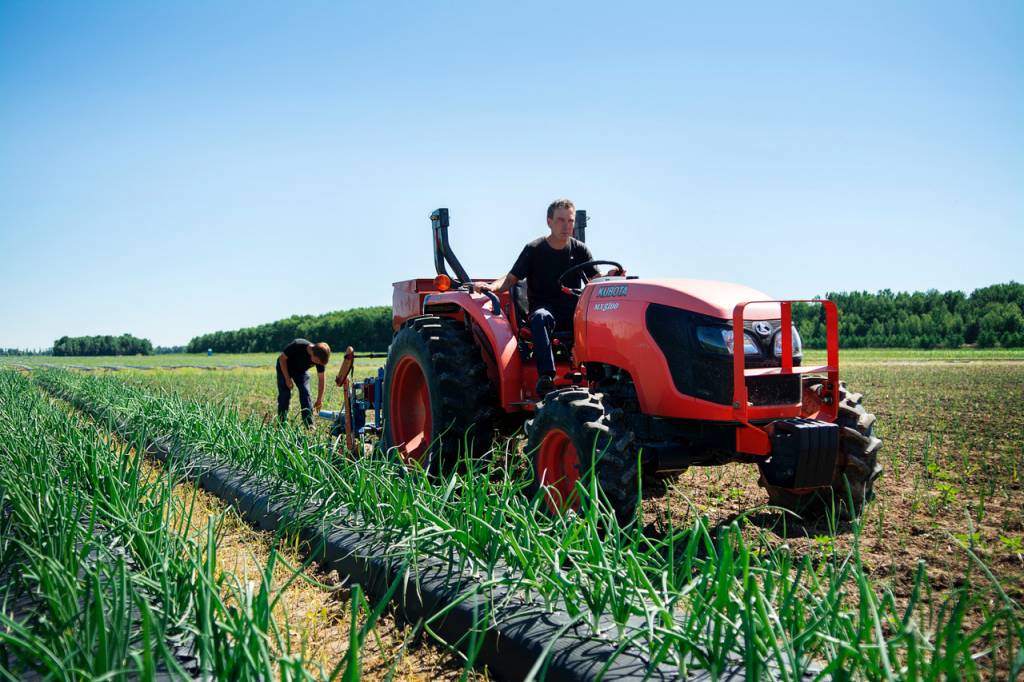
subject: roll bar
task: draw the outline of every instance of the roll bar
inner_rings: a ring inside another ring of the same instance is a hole
[[[577,210],[575,216],[575,224],[573,237],[582,242],[586,242],[587,214],[586,210]]]

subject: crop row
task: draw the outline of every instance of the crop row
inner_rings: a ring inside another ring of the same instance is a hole
[[[245,584],[219,566],[216,545],[223,518],[210,518],[199,538],[190,533],[192,508],[172,496],[178,473],[155,474],[134,448],[48,400],[21,375],[0,371],[0,502],[0,678],[5,679],[282,679],[297,680],[311,677],[299,652],[290,651],[289,633],[279,631],[270,615],[283,587],[271,579],[278,556],[273,549],[258,584]],[[355,679],[359,670],[358,641],[365,636],[366,625],[353,632],[357,644],[333,673]]]
[[[925,622],[919,596],[932,593],[923,565],[915,577],[914,598],[905,609],[898,608],[892,594],[876,589],[859,560],[856,524],[851,552],[819,561],[794,557],[787,547],[742,538],[740,520],[711,529],[700,518],[684,528],[619,526],[593,486],[580,492],[593,498],[585,516],[552,518],[539,511],[539,500],[526,498],[522,456],[511,447],[499,448],[477,459],[466,457],[459,469],[438,480],[409,469],[380,452],[356,458],[339,457],[330,441],[239,416],[229,409],[168,394],[154,394],[109,377],[87,377],[58,371],[40,373],[39,380],[52,390],[96,411],[126,433],[165,434],[176,447],[206,454],[269,484],[272,497],[299,510],[316,500],[323,515],[342,513],[347,526],[367,530],[384,539],[391,557],[413,566],[422,557],[459,560],[454,573],[471,573],[568,614],[598,637],[646,648],[652,665],[671,664],[684,675],[698,668],[716,675],[740,660],[751,678],[799,679],[809,671],[821,676],[839,673],[865,679],[985,678],[1022,668],[1020,611],[993,582],[991,589],[958,592],[939,608],[938,617]],[[965,623],[964,614],[975,599],[985,615],[980,623]],[[976,575],[988,576],[982,565]]]

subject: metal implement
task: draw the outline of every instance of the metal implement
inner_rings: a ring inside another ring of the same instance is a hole
[[[376,377],[365,378],[358,382],[351,380],[356,357],[364,358],[385,357],[380,353],[362,353],[357,355],[351,346],[346,349],[343,361],[335,378],[335,384],[341,388],[343,396],[342,409],[337,411],[320,410],[319,417],[333,421],[332,435],[337,436],[344,434],[349,452],[354,452],[355,435],[376,434],[380,432],[384,372],[383,368],[379,368]],[[366,411],[372,407],[374,411],[374,425],[370,426],[366,425]]]

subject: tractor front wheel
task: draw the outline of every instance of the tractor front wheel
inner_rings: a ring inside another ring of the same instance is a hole
[[[839,455],[831,487],[822,492],[801,493],[769,484],[762,475],[759,483],[766,489],[771,504],[794,511],[810,521],[820,518],[834,505],[844,520],[850,520],[861,515],[865,503],[874,497],[874,481],[883,473],[877,456],[883,442],[874,435],[875,416],[867,411],[862,403],[863,396],[858,393],[851,393],[844,382],[839,383],[839,410],[836,422],[839,427]],[[823,380],[811,379],[804,384],[805,404],[819,404],[824,386]]]
[[[612,421],[600,394],[580,388],[569,388],[552,392],[538,405],[535,417],[526,424],[528,437],[527,452],[530,457],[533,476],[528,493],[535,497],[544,491],[543,507],[550,513],[557,514],[569,509],[581,512],[586,495],[581,498],[578,484],[582,483],[584,490],[590,490],[590,482],[595,476],[598,487],[613,509],[620,524],[625,525],[635,518],[639,501],[637,452],[633,444],[632,433]]]

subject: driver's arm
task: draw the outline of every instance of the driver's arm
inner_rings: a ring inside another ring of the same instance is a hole
[[[500,278],[489,283],[473,283],[473,290],[479,293],[486,290],[496,293],[500,293],[509,289],[520,280],[510,272]]]

